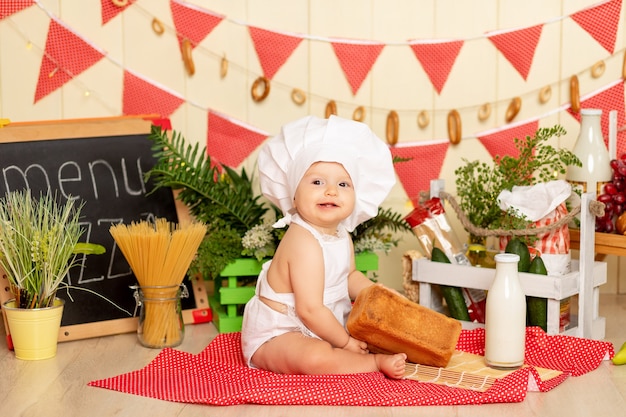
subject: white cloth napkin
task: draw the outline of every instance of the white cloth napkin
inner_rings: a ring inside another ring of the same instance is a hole
[[[511,207],[525,216],[527,220],[533,221],[537,221],[549,214],[568,198],[571,193],[571,186],[566,180],[555,180],[550,182],[540,183],[533,186],[514,186],[511,191],[505,190],[500,193],[497,200],[501,209],[506,211]]]

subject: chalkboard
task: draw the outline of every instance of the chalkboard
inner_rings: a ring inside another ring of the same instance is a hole
[[[109,231],[110,225],[159,218],[165,218],[173,222],[178,222],[177,206],[171,190],[161,189],[152,192],[152,183],[144,183],[144,175],[155,163],[151,148],[152,142],[148,139],[149,123],[144,133],[91,136],[73,133],[76,137],[53,140],[0,141],[0,197],[8,192],[28,188],[35,197],[50,189],[63,201],[70,198],[83,205],[81,212],[81,223],[85,231],[80,241],[102,244],[107,249],[104,255],[85,255],[80,257],[80,266],[72,269],[65,280],[72,288],[59,290],[57,296],[66,300],[59,341],[132,331],[136,328],[137,309],[133,291],[130,287],[137,284],[137,280]],[[203,315],[210,322],[203,282],[197,278],[192,282],[186,282],[190,296],[182,301],[185,313],[185,322],[200,322]]]

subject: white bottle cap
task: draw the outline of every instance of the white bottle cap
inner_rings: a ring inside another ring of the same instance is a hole
[[[520,256],[516,254],[506,253],[498,253],[500,254],[496,254],[494,258],[496,262],[511,263],[515,263],[519,262],[520,258]]]

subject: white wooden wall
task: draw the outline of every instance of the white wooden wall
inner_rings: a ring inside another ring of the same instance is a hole
[[[478,142],[474,134],[503,126],[508,102],[517,95],[524,101],[518,121],[544,115],[569,101],[569,77],[578,73],[582,96],[620,77],[626,40],[624,4],[614,55],[610,54],[570,19],[557,19],[597,3],[601,0],[305,0],[194,0],[188,2],[226,17],[194,51],[196,74],[190,78],[185,72],[173,31],[169,0],[140,0],[108,23],[101,25],[100,0],[39,0],[36,5],[0,21],[0,117],[18,121],[114,116],[122,114],[122,72],[127,68],[185,97],[185,103],[171,116],[172,126],[190,141],[204,143],[207,133],[206,110],[212,109],[273,135],[282,124],[307,114],[323,115],[327,101],[336,100],[339,116],[350,117],[357,106],[366,107],[366,122],[384,139],[387,113],[394,108],[400,116],[400,143],[447,139],[447,111],[457,108],[463,121],[463,141],[449,150],[440,175],[452,193],[454,186],[454,170],[464,158],[490,160],[490,156]],[[250,86],[262,72],[247,30],[247,24],[276,32],[305,34],[313,37],[373,40],[388,43],[357,94],[353,95],[329,43],[306,39],[274,77],[270,96],[260,104],[250,99]],[[34,94],[51,14],[106,54],[107,57],[52,94],[34,104]],[[524,80],[483,35],[492,30],[522,28],[546,22],[528,79]],[[467,40],[441,94],[437,94],[410,48],[405,43],[408,39]],[[418,245],[413,236],[405,236],[402,244],[387,257],[381,256],[380,281],[401,289],[401,253]],[[579,125],[570,117],[557,112],[540,120],[543,127],[561,123],[570,133],[555,146],[572,148]],[[626,291],[626,273],[620,279],[618,259],[609,262],[609,282],[603,291]],[[406,214],[411,208],[400,183],[394,189],[386,205]],[[493,115],[484,123],[476,117],[478,108],[485,102],[493,103]],[[309,98],[303,106],[296,106],[289,97],[294,87],[304,90]],[[431,112],[431,123],[423,130],[416,125],[417,113],[424,108]],[[606,62],[605,76],[593,78],[588,70],[600,59]],[[552,84],[552,99],[544,106],[537,99],[540,88]],[[149,26],[153,17],[158,17],[167,29],[163,36],[156,36]],[[219,77],[220,61],[225,54],[230,63],[226,78]],[[244,163],[247,169],[254,170],[255,152]]]

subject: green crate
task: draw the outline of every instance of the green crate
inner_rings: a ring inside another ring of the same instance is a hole
[[[217,329],[221,333],[237,332],[241,330],[242,318],[238,311],[241,305],[245,304],[254,295],[255,287],[251,286],[239,286],[238,280],[243,277],[256,277],[260,273],[262,263],[252,258],[241,258],[226,266],[219,276],[215,281],[214,295],[210,301],[213,314],[213,321]]]
[[[230,264],[226,267],[215,281],[214,295],[209,299],[213,315],[213,321],[218,331],[222,333],[237,332],[241,330],[242,322],[242,316],[239,312],[240,306],[244,305],[255,293],[255,286],[239,286],[239,279],[245,277],[257,277],[261,270],[262,263],[252,258],[241,258]],[[356,254],[355,259],[356,269],[364,273],[372,271],[378,270],[378,255],[370,252]]]
[[[377,271],[379,266],[379,259],[378,255],[372,252],[363,252],[355,255],[355,266],[357,270],[365,274],[369,271]]]

